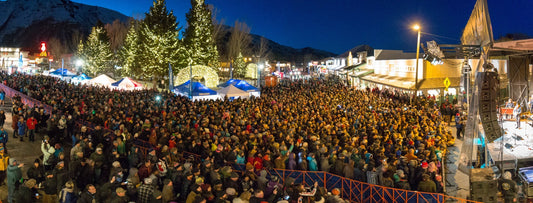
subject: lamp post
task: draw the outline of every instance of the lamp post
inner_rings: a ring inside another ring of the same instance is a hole
[[[416,54],[415,77],[415,97],[417,96],[418,88],[418,76],[419,58],[420,40],[421,30],[420,26],[417,24],[413,26],[414,31],[415,30],[417,30],[418,34],[417,39],[417,49]]]
[[[258,70],[257,81],[259,90],[261,91],[261,78],[260,80],[261,76],[261,72],[263,68],[263,64],[259,64],[257,67],[259,68],[257,68]]]

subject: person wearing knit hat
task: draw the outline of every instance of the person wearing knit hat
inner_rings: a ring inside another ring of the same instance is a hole
[[[30,179],[25,182],[24,183],[23,187],[19,187],[17,194],[15,196],[15,201],[18,202],[36,202],[37,198],[33,191],[31,191],[35,188],[36,182],[36,180],[34,179]]]
[[[9,166],[7,166],[7,176],[8,196],[8,202],[13,202],[14,197],[15,193],[15,189],[17,181],[19,181],[22,177],[22,173],[21,168],[25,165],[23,164],[17,165],[17,160],[13,158],[9,160]]]

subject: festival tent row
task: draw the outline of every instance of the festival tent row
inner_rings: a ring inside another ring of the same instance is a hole
[[[191,89],[191,84],[190,80],[189,80],[184,83],[178,86],[174,87],[173,92],[176,94],[187,97],[190,97],[192,91],[192,99],[193,101],[202,100],[212,100],[221,99],[220,95],[218,95],[216,91],[210,89],[199,82],[192,82],[192,90]]]
[[[135,81],[128,77],[126,77],[116,82],[110,84],[112,85],[109,85],[113,88],[117,89],[130,90],[139,90],[143,88],[142,84],[136,81]]]
[[[60,68],[60,69],[55,70],[49,73],[50,76],[61,77],[72,77],[76,76],[76,74],[64,68]]]
[[[85,82],[90,80],[92,78],[88,76],[84,73],[81,74],[77,76],[73,77],[72,78],[70,82],[76,84],[85,83]]]
[[[218,86],[221,87],[226,87],[230,85],[232,85],[239,89],[249,93],[249,96],[253,96],[258,97],[260,96],[260,92],[258,88],[251,85],[245,81],[243,80],[233,79],[231,79],[220,85]]]
[[[218,92],[220,96],[225,97],[232,99],[237,98],[247,98],[251,95],[249,93],[238,88],[232,85],[230,85],[228,86],[218,90],[217,92]]]

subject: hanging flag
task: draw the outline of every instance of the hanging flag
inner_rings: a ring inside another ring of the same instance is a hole
[[[494,42],[491,22],[490,18],[487,4],[487,0],[477,0],[473,10],[469,19],[464,29],[461,39],[462,45],[474,45],[485,46],[493,43]]]
[[[18,67],[21,68],[22,68],[23,64],[23,56],[21,53],[19,56]]]
[[[173,74],[172,67],[169,61],[169,90],[172,91],[173,89],[173,82],[174,84],[173,79]]]

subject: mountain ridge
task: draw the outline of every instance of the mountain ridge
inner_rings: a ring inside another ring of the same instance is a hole
[[[128,22],[131,18],[117,11],[101,7],[89,5],[73,2],[69,0],[9,0],[5,1],[0,1],[0,7],[4,11],[0,13],[0,46],[21,47],[26,50],[37,52],[39,47],[40,42],[49,40],[55,38],[66,44],[67,53],[72,53],[77,47],[79,40],[83,39],[89,35],[92,27],[101,22],[105,24],[111,23],[117,19],[123,22]],[[271,60],[284,61],[290,62],[294,64],[302,64],[308,60],[316,60],[337,55],[330,52],[309,47],[299,48],[295,48],[280,44],[267,38],[268,40],[268,46],[271,53]],[[231,33],[231,26],[224,25],[224,40],[216,43],[223,55],[226,49],[226,43]],[[250,34],[251,40],[250,46],[253,50],[259,46],[261,39],[265,37],[254,34]]]

